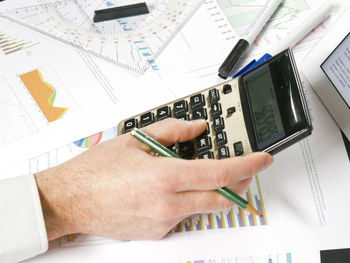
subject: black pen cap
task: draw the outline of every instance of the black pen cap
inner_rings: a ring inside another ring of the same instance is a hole
[[[232,50],[218,70],[219,72],[218,76],[224,79],[225,79],[229,76],[230,76],[233,71],[235,66],[249,45],[248,41],[244,39],[240,39]]]

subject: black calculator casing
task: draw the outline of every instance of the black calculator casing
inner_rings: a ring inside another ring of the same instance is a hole
[[[287,49],[252,70],[247,72],[238,79],[239,85],[241,100],[245,122],[252,149],[252,151],[262,151],[274,154],[290,146],[311,134],[313,129],[311,120],[305,96],[292,51]],[[250,114],[247,96],[248,96],[245,83],[245,80],[249,75],[268,65],[269,65],[273,79],[276,94],[278,94],[278,101],[280,113],[283,117],[283,124],[286,131],[286,137],[264,148],[259,147],[254,132],[254,125]]]
[[[302,86],[292,52],[287,49],[237,78],[222,83],[168,103],[122,121],[118,125],[118,134],[123,134],[129,132],[135,127],[140,128],[169,117],[187,120],[202,118],[207,119],[207,130],[201,135],[190,142],[180,143],[170,146],[170,149],[186,159],[205,158],[203,159],[216,158],[220,159],[247,154],[248,152],[262,151],[274,154],[286,148],[311,134],[312,130],[311,120]],[[283,137],[263,143],[259,142],[253,117],[253,112],[248,90],[248,80],[261,70],[269,70],[273,84],[284,129]],[[179,109],[183,114],[182,109],[184,109],[184,115],[179,114]],[[224,135],[225,141],[221,140]]]

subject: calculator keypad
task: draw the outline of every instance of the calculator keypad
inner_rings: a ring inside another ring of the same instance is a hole
[[[245,126],[244,119],[241,107],[237,80],[234,79],[183,98],[165,105],[161,106],[150,111],[126,120],[120,123],[118,127],[119,133],[126,133],[131,131],[135,127],[142,128],[156,121],[160,121],[171,117],[183,120],[188,120],[205,119],[207,122],[207,129],[200,135],[196,138],[187,142],[177,143],[167,147],[184,159],[215,159],[213,158],[221,159],[243,155],[251,151],[250,145]]]

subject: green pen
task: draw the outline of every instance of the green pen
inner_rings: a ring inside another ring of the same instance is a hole
[[[162,156],[167,157],[182,158],[149,136],[138,129],[136,128],[132,128],[134,129],[130,132],[132,136],[149,147],[155,152]],[[252,213],[260,217],[262,216],[254,207],[245,200],[227,188],[223,187],[215,190],[216,191],[223,196],[233,202],[246,211],[250,213]]]

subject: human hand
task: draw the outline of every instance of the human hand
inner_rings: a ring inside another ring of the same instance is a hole
[[[194,214],[225,210],[232,207],[233,203],[213,190],[226,186],[237,193],[243,193],[250,183],[254,175],[271,164],[273,160],[270,154],[264,153],[253,153],[245,156],[219,160],[186,160],[174,158],[151,156],[149,148],[128,134],[124,134],[116,138],[93,147],[87,151],[63,164],[45,171],[35,174],[41,200],[46,227],[49,241],[64,235],[75,233],[86,233],[120,240],[159,239],[164,236],[183,219]],[[173,119],[167,119],[141,129],[162,144],[167,146],[177,142],[182,142],[190,140],[201,134],[206,129],[206,122],[201,120],[195,121],[184,121]]]

